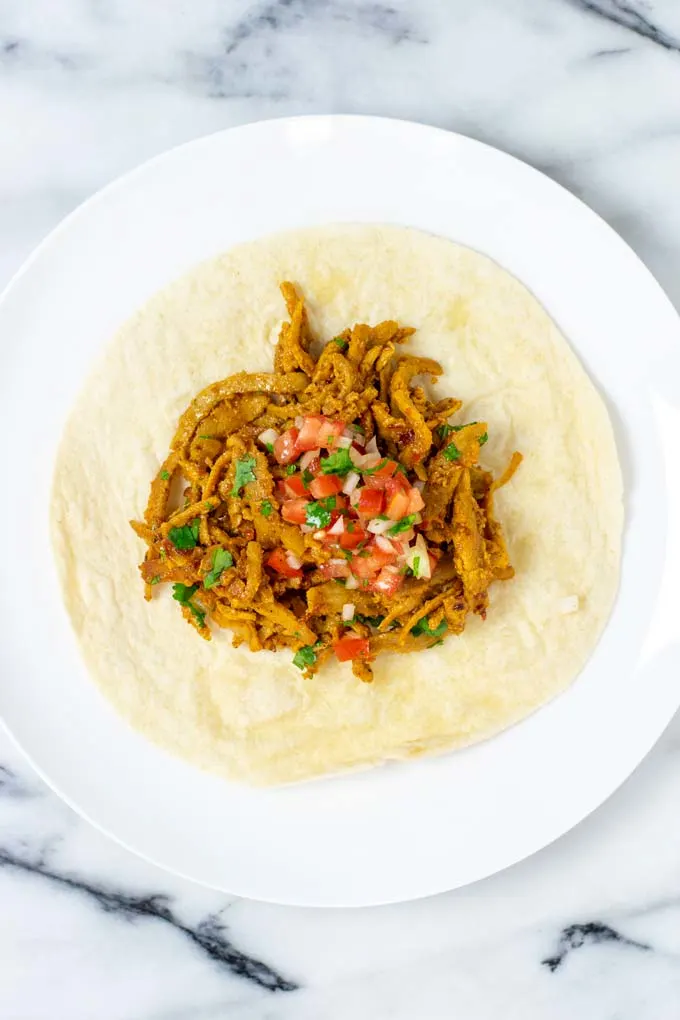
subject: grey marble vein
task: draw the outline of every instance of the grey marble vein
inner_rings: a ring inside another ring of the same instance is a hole
[[[564,928],[559,936],[558,945],[555,953],[540,962],[552,973],[558,970],[573,951],[588,945],[610,942],[644,951],[649,951],[653,948],[648,944],[636,941],[623,935],[615,929],[608,925],[598,921],[572,924]]]
[[[652,20],[643,9],[644,5],[640,3],[633,3],[626,0],[568,0],[573,4],[604,19],[631,31],[637,35],[669,51],[680,52],[680,38],[666,31]]]
[[[227,936],[225,927],[218,914],[208,914],[194,927],[182,923],[171,906],[169,897],[162,894],[150,894],[146,896],[133,896],[104,885],[83,880],[48,867],[43,855],[34,860],[20,856],[5,848],[0,848],[0,868],[11,868],[27,874],[34,875],[63,888],[79,893],[97,904],[104,912],[118,915],[129,921],[151,919],[171,926],[210,959],[235,975],[271,992],[288,992],[298,990],[298,983],[281,975],[267,964],[240,951]]]

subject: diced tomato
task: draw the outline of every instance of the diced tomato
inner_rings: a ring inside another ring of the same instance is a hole
[[[387,496],[387,503],[385,512],[388,517],[393,520],[399,520],[408,514],[409,496],[405,493],[401,491],[397,491],[392,494]]]
[[[307,491],[305,487],[301,473],[297,473],[284,479],[284,486],[286,490],[286,494],[287,498],[292,498],[307,496]]]
[[[297,446],[298,452],[312,450],[320,447],[319,436],[319,431],[325,419],[321,416],[305,416],[297,438]]]
[[[320,457],[315,457],[307,464],[307,469],[311,474],[315,475],[319,472],[320,468]]]
[[[296,498],[284,502],[282,506],[281,512],[283,519],[291,523],[298,524],[306,524],[306,511],[309,501],[303,498]]]
[[[401,575],[398,568],[394,566],[389,565],[382,568],[377,578],[371,583],[370,587],[375,591],[380,593],[385,596],[389,596],[393,595],[403,582],[403,575]]]
[[[359,578],[364,579],[371,579],[385,566],[392,563],[396,557],[396,551],[388,552],[379,548],[375,545],[371,545],[359,554],[354,556],[351,562],[351,567],[352,573]]]
[[[344,531],[337,537],[340,547],[347,550],[356,549],[361,543],[366,541],[369,536],[367,532],[362,529],[357,523],[352,522],[348,522]]]
[[[323,564],[319,568],[320,573],[325,577],[330,579],[335,578],[346,578],[350,576],[350,570],[349,563],[345,560],[335,559]]]
[[[267,557],[265,563],[270,567],[280,574],[287,577],[301,577],[303,573],[302,569],[292,567],[288,561],[286,551],[282,548],[276,548]]]
[[[274,441],[274,455],[279,464],[286,464],[290,463],[296,459],[298,455],[298,450],[297,445],[299,437],[298,430],[294,427],[287,430]]]
[[[400,488],[404,488],[404,482],[406,483],[405,488],[410,488],[409,484],[402,472],[395,474],[398,466],[396,462],[388,459],[386,463],[375,469],[373,473],[364,475],[364,482],[369,488],[381,490],[394,488],[394,483]]]
[[[339,661],[347,661],[368,656],[370,648],[369,638],[362,638],[350,635],[346,635],[333,643],[333,648]]]
[[[378,489],[363,487],[359,490],[359,499],[356,508],[359,513],[367,517],[373,517],[382,513],[384,504],[384,493]]]
[[[321,499],[341,492],[343,485],[343,480],[337,475],[330,474],[328,475],[322,475],[314,479],[310,484],[310,489],[312,496],[316,499]]]
[[[409,494],[411,490],[411,485],[406,477],[402,472],[398,472],[386,481],[385,489],[389,498],[394,492],[402,492]]]
[[[409,514],[418,513],[424,508],[425,504],[421,494],[417,488],[413,487],[409,493],[409,501],[407,513]]]
[[[345,427],[345,423],[340,421],[332,422],[324,418],[318,432],[319,446],[329,449],[334,447],[337,439],[343,434]]]

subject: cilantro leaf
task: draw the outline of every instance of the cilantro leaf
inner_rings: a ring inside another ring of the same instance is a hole
[[[255,456],[248,455],[236,461],[234,484],[230,494],[237,497],[244,485],[256,480],[254,469],[256,464]]]
[[[307,489],[309,488],[311,483],[314,479],[314,474],[306,467],[302,473],[302,478],[303,486]]]
[[[349,345],[348,341],[344,338],[339,336],[334,338],[331,342],[337,345],[341,351],[345,351]]]
[[[447,438],[450,433],[457,430],[457,426],[452,426],[446,423],[437,427],[435,431],[439,437],[443,440]]]
[[[158,584],[161,580],[161,579],[160,575],[155,575],[157,576],[152,577],[149,583],[152,585],[154,585]]]
[[[479,439],[479,443],[480,447],[484,445],[488,440],[488,433],[485,432]]]
[[[458,461],[461,455],[460,451],[452,441],[443,449],[443,455],[448,461],[453,462]]]
[[[425,635],[439,640],[447,630],[447,624],[446,620],[442,620],[440,624],[433,630],[430,627],[428,617],[424,617],[419,620],[411,630],[411,634],[415,636]]]
[[[199,588],[198,582],[190,586],[180,583],[175,583],[173,586],[173,599],[179,602],[183,605],[187,605],[192,597]]]
[[[297,469],[297,465],[293,463],[286,466],[285,471],[286,476],[290,476],[296,473]]]
[[[326,457],[320,460],[321,468],[323,474],[336,474],[343,477],[355,468],[347,448],[343,447]]]
[[[336,502],[335,496],[330,496],[326,498],[315,502],[310,502],[306,508],[306,524],[317,529],[322,529],[328,526],[331,522],[331,510],[335,508]]]
[[[356,612],[353,619],[357,622],[365,624],[370,626],[376,628],[382,623],[385,617],[381,615],[375,616],[369,616]]]
[[[261,505],[260,509],[261,515],[267,518],[271,515],[273,507],[271,501],[267,500],[264,500]]]
[[[199,530],[199,521],[196,519],[189,524],[179,527],[171,528],[168,533],[168,538],[177,549],[183,551],[187,551],[195,548],[198,542]]]
[[[388,529],[388,534],[393,535],[397,535],[410,529],[416,520],[416,514],[411,514],[402,518],[398,521],[392,527]]]
[[[234,562],[232,554],[223,548],[219,548],[214,551],[212,568],[204,578],[204,588],[208,590],[215,586],[219,580],[224,570],[232,566]]]
[[[168,471],[167,470],[163,470],[160,475],[160,478],[164,481],[168,481],[170,477],[170,475]]]
[[[381,461],[373,468],[361,468],[363,475],[373,475],[379,471],[387,465],[388,461],[386,458]]]
[[[293,659],[293,664],[302,670],[313,665],[317,659],[315,648],[316,646],[307,645],[299,649],[296,653]]]
[[[274,446],[272,443],[267,442],[264,444],[267,451],[271,454],[275,453],[274,452]]]
[[[419,575],[419,573],[421,558],[420,556],[414,556],[412,563],[412,571],[413,575],[417,578]]]

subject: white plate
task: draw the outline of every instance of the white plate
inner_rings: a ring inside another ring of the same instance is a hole
[[[151,161],[98,194],[72,215],[43,243],[12,283],[1,301],[0,458],[8,486],[0,503],[3,577],[0,598],[0,710],[7,727],[54,789],[93,823],[137,852],[168,869],[229,892],[271,901],[315,905],[376,904],[423,896],[475,881],[543,847],[587,815],[623,781],[655,741],[680,702],[680,654],[671,580],[680,570],[678,433],[680,324],[668,300],[635,255],[600,219],[559,186],[513,158],[464,137],[412,124],[370,118],[312,117],[251,124],[193,142]],[[567,694],[496,739],[448,756],[280,790],[255,791],[203,774],[146,742],[117,717],[84,672],[62,607],[49,548],[47,510],[52,462],[61,426],[92,359],[118,326],[152,293],[193,264],[235,244],[273,231],[336,221],[396,222],[442,234],[488,254],[527,284],[554,317],[605,394],[615,421],[628,494],[623,581],[614,614],[587,668]]]

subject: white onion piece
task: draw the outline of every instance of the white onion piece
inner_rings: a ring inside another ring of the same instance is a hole
[[[361,466],[364,470],[374,468],[384,460],[379,453],[370,452],[362,457],[362,462]]]
[[[379,452],[377,444],[376,438],[374,435],[369,441],[366,445],[366,454],[375,454],[379,455]]]
[[[360,440],[363,444],[363,431],[358,427],[350,423],[343,431],[343,436],[349,438],[353,441],[356,439]]]
[[[422,535],[418,534],[414,547],[409,551],[406,562],[409,567],[417,578],[431,578],[431,567],[426,543]],[[416,559],[418,559],[418,565],[417,570],[413,567]]]
[[[265,446],[274,444],[279,437],[279,433],[271,427],[258,434],[258,440],[264,444]]]
[[[303,417],[301,416],[297,416],[294,423],[296,428],[301,429],[303,425]]]
[[[290,551],[286,553],[286,558],[288,563],[291,568],[296,569],[301,569],[302,565],[302,561]]]
[[[328,534],[336,536],[341,534],[345,531],[344,524],[344,519],[341,515],[329,530],[328,528]]]
[[[302,524],[301,526],[300,524],[300,529],[303,533],[308,534],[310,534],[315,530],[314,527],[306,524]]]
[[[382,520],[378,518],[372,518],[366,526],[368,531],[377,536],[385,534],[390,528],[394,526],[395,522],[391,520]]]
[[[352,443],[352,439],[343,435],[338,437],[337,437],[335,445],[339,448],[349,448]]]
[[[350,470],[346,477],[343,485],[342,492],[348,495],[352,494],[361,480],[359,473]]]
[[[342,619],[346,622],[351,621],[354,617],[355,611],[355,607],[354,603],[345,603],[342,608]]]
[[[353,445],[349,447],[349,456],[353,463],[357,467],[361,467],[363,460],[363,455]]]
[[[355,508],[357,507],[361,497],[360,490],[355,488],[349,496],[350,504]]]
[[[313,534],[314,539],[318,540],[319,541],[323,541],[326,535],[326,531],[324,530],[318,530]]]
[[[320,457],[321,449],[316,449],[305,452],[300,461],[300,466],[301,470],[305,470],[314,459]]]
[[[386,538],[382,535],[376,533],[375,542],[376,546],[384,552],[391,554],[394,552],[394,549],[391,542]]]
[[[350,574],[350,576],[346,579],[345,584],[346,589],[350,589],[351,590],[359,588],[359,579],[354,576],[355,575]]]

